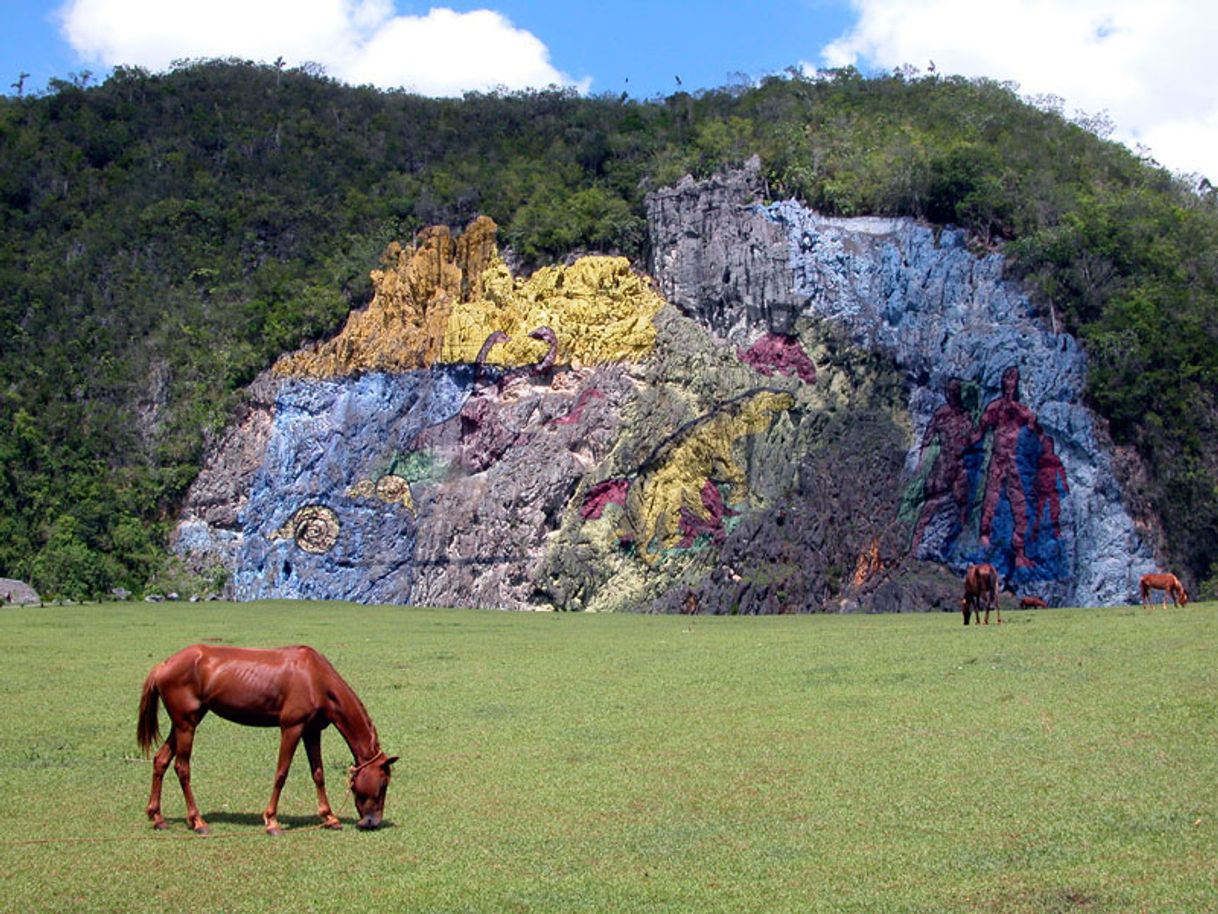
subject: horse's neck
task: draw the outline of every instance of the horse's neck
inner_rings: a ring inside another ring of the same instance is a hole
[[[377,732],[364,706],[351,688],[341,678],[337,677],[332,687],[338,700],[330,703],[329,714],[331,721],[347,743],[357,764],[363,764],[381,753]]]

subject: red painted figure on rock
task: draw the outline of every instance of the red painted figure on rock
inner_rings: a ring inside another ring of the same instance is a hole
[[[925,482],[923,507],[916,524],[910,552],[916,552],[929,521],[951,500],[959,507],[961,528],[966,524],[969,501],[969,485],[963,457],[965,451],[974,439],[974,424],[972,414],[963,406],[960,379],[952,377],[944,383],[945,404],[935,412],[924,434],[921,446],[924,452],[937,437],[940,450]]]
[[[992,433],[993,441],[986,481],[980,525],[981,545],[989,547],[993,520],[1000,496],[1005,492],[1013,514],[1012,544],[1016,567],[1031,567],[1035,564],[1025,556],[1024,543],[1028,525],[1027,500],[1025,496],[1016,458],[1016,450],[1021,429],[1032,427],[1036,421],[1034,412],[1018,400],[1019,369],[1011,365],[1002,375],[1002,394],[985,407],[979,423],[979,440]]]
[[[1034,485],[1036,504],[1035,518],[1038,530],[1046,503],[1047,503],[1055,537],[1060,538],[1060,498],[1058,490],[1058,481],[1060,480],[1062,493],[1069,494],[1069,488],[1064,466],[1056,454],[1053,439],[1042,430],[1038,424],[1034,424],[1033,429],[1038,436],[1041,448]]]

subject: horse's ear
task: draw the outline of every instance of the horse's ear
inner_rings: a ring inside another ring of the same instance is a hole
[[[387,759],[384,763],[384,766],[387,770],[392,765],[399,760],[399,756],[392,756]]]

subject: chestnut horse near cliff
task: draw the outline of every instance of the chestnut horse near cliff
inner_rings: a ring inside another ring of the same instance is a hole
[[[1152,590],[1163,590],[1162,604],[1165,608],[1168,595],[1172,597],[1173,605],[1184,606],[1189,602],[1189,595],[1177,577],[1170,573],[1149,573],[1141,576],[1140,583],[1141,605],[1147,605],[1150,600]]]
[[[195,729],[209,711],[238,724],[281,728],[281,741],[272,794],[262,817],[269,835],[283,832],[277,820],[277,806],[297,745],[303,739],[318,799],[318,811],[326,828],[342,827],[331,808],[325,792],[320,733],[332,723],[352,750],[356,764],[349,769],[349,785],[354,795],[359,829],[375,829],[380,825],[394,758],[381,750],[376,729],[359,697],[321,654],[306,645],[263,650],[196,644],[176,653],[152,668],[144,683],[139,707],[137,739],[146,756],[159,737],[158,703],[164,703],[171,725],[169,735],[154,757],[151,794],[146,811],[156,829],[167,827],[161,811],[161,782],[170,763],[176,756],[175,768],[187,805],[186,824],[197,833],[207,834],[209,829],[198,809],[190,785],[190,760]]]
[[[991,608],[997,613],[997,625],[1002,623],[1000,610],[997,596],[999,579],[997,570],[988,563],[969,565],[964,580],[964,596],[961,603],[965,626],[970,623],[970,615],[975,614],[977,621],[981,624],[981,609],[985,610],[984,623],[988,625]]]

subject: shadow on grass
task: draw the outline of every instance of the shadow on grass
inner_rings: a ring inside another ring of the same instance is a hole
[[[226,812],[203,813],[203,818],[209,825],[224,824],[254,827],[262,831],[264,823],[260,813]],[[319,827],[321,823],[320,817],[313,815],[281,815],[277,819],[286,832],[298,829]],[[344,830],[356,831],[357,818],[338,816]],[[166,821],[173,827],[186,827],[185,816],[173,818],[167,817]],[[392,821],[384,820],[377,830],[386,830],[396,827]]]

